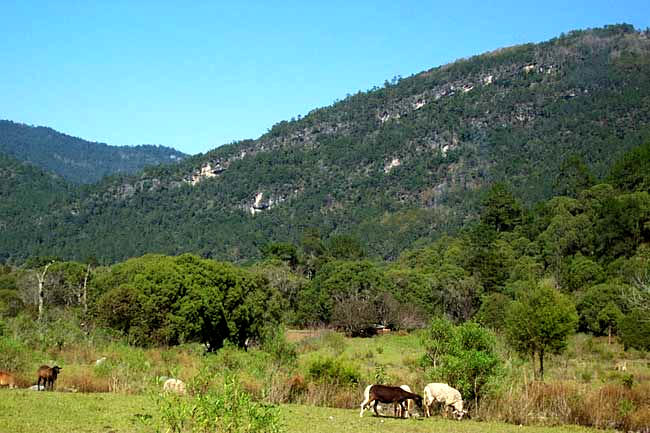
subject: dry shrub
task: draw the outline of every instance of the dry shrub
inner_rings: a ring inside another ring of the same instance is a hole
[[[523,384],[519,387],[513,387],[483,404],[479,414],[480,418],[497,420],[520,424],[542,424],[546,425],[567,424],[576,424],[607,429],[613,428],[628,431],[643,431],[648,428],[648,417],[650,413],[650,384],[637,385],[631,389],[619,384],[609,384],[596,388],[570,382],[559,382],[551,383],[533,382]]]
[[[28,377],[23,374],[14,374],[13,377],[14,375],[15,386],[19,388],[27,388],[29,387],[36,382],[36,378],[35,374],[33,377]]]
[[[64,390],[87,393],[103,392],[107,392],[110,390],[108,378],[99,378],[87,373],[80,373],[82,374],[67,375],[61,385],[64,386]]]
[[[650,406],[646,405],[646,406],[642,408],[637,410],[629,416],[628,421],[627,430],[642,433],[650,433]]]
[[[307,386],[307,391],[304,395],[304,400],[299,403],[317,406],[330,406],[334,400],[336,394],[337,394],[339,386],[337,385],[325,382],[320,383],[312,382]]]
[[[288,382],[289,386],[289,391],[290,397],[289,401],[294,402],[298,400],[307,390],[307,386],[305,380],[303,376],[299,374],[295,374],[291,376]]]
[[[363,399],[363,394],[358,392],[356,388],[348,387],[343,387],[345,388],[340,388],[334,397],[334,400],[329,404],[327,406],[339,408],[343,408],[348,409],[357,408]]]
[[[298,400],[297,402],[303,404],[318,406],[341,408],[357,408],[363,398],[363,393],[357,386],[343,386],[325,382],[318,383],[313,382],[308,385],[306,390]]]
[[[303,377],[299,374],[287,375],[286,372],[272,375],[266,394],[268,401],[274,404],[293,403],[300,400],[307,390],[307,386]]]
[[[541,421],[559,422],[570,419],[575,411],[580,392],[575,384],[561,382],[548,384],[540,382],[533,382],[530,386],[528,391],[533,403],[532,408],[538,415]]]
[[[266,396],[269,402],[273,404],[279,404],[286,403],[290,402],[291,386],[289,381],[285,374],[272,374],[271,379],[267,385]]]
[[[242,374],[239,378],[240,384],[243,390],[248,394],[255,400],[261,400],[263,392],[264,385],[261,381],[251,376],[246,374]]]
[[[91,368],[87,367],[77,368],[71,367],[73,368],[64,368],[59,375],[56,384],[56,389],[60,391],[77,392],[91,393],[98,392],[110,392],[109,378],[95,375]]]

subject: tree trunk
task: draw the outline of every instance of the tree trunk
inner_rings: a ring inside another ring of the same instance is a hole
[[[86,272],[84,279],[82,293],[82,301],[84,317],[87,313],[87,283],[91,267],[91,266],[92,265],[88,264]]]
[[[540,380],[543,381],[544,379],[544,350],[542,349],[541,348],[539,353],[540,367]]]
[[[608,344],[611,345],[612,328],[610,324],[608,327]]]
[[[45,297],[44,289],[44,285],[45,277],[47,273],[48,269],[54,262],[49,262],[44,268],[43,272],[40,274],[36,274],[38,282],[38,297],[39,295],[38,304],[38,322],[42,321],[44,309],[44,295]]]
[[[534,350],[532,351],[531,352],[531,357],[533,376],[533,380],[537,378],[538,374],[535,368],[536,354]]]

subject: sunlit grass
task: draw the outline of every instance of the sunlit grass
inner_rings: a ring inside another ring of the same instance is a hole
[[[0,433],[44,433],[99,432],[142,433],[153,432],[160,419],[153,399],[147,396],[110,393],[94,393],[90,394],[51,392],[36,392],[9,390],[0,390]],[[540,432],[558,433],[569,432],[592,432],[598,431],[574,426],[551,427],[519,426],[511,424],[445,420],[439,417],[428,418],[397,419],[390,417],[377,417],[367,411],[361,419],[357,409],[339,409],[298,405],[281,405],[281,414],[287,433],[376,433],[435,432],[454,433],[502,433],[515,432],[519,433]]]

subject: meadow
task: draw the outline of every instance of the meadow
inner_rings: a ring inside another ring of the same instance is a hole
[[[73,432],[86,433],[142,433],[159,431],[157,425],[160,420],[154,400],[151,396],[114,393],[37,393],[33,392],[0,390],[0,433],[68,433]],[[432,433],[444,432],[449,433],[537,433],[592,432],[597,430],[573,426],[542,427],[538,426],[521,426],[503,423],[468,421],[459,422],[438,418],[430,419],[414,418],[410,419],[380,418],[367,414],[360,420],[357,410],[287,404],[281,406],[281,416],[284,430],[288,433],[326,433],[333,432],[348,433],[397,432]],[[42,414],[54,414],[49,417]]]
[[[409,384],[419,394],[427,382],[434,381],[422,365],[421,333],[396,333],[369,338],[348,338],[336,332],[321,331],[291,331],[271,344],[245,350],[229,346],[208,355],[198,343],[168,348],[138,348],[107,338],[82,339],[43,350],[22,346],[8,347],[6,338],[0,357],[3,369],[9,356],[20,368],[15,372],[21,387],[36,383],[35,371],[39,364],[57,364],[63,367],[54,392],[0,389],[0,433],[33,432],[117,432],[200,431],[201,422],[210,417],[211,405],[225,408],[235,416],[257,412],[249,417],[271,417],[277,421],[278,431],[295,432],[392,432],[432,432],[585,431],[589,428],[650,432],[650,359],[645,351],[625,350],[617,343],[608,344],[607,339],[578,334],[571,337],[565,354],[549,357],[545,382],[534,380],[533,366],[500,343],[498,349],[504,365],[485,399],[471,406],[472,419],[459,422],[436,417],[432,418],[395,419],[391,416],[376,417],[368,410],[360,420],[359,410],[363,389],[369,383]],[[183,397],[162,395],[162,382],[168,377],[179,377],[188,383],[189,395]],[[240,403],[235,407],[227,406],[234,396]],[[204,419],[196,416],[197,409],[205,408]],[[261,431],[239,427],[230,431]],[[619,371],[624,362],[626,371]]]

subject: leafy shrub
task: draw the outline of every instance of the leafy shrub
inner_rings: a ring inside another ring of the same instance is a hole
[[[0,289],[0,316],[15,317],[24,307],[23,302],[19,296],[18,291],[5,289]]]
[[[278,433],[284,431],[281,421],[279,411],[277,407],[254,402],[249,394],[244,391],[238,381],[231,376],[219,387],[197,392],[191,397],[185,397],[174,394],[163,394],[158,397],[158,408],[160,412],[162,430],[176,433],[193,432],[256,433]]]
[[[12,371],[23,371],[29,364],[31,357],[31,352],[27,346],[14,338],[0,336],[0,369]]]
[[[496,352],[496,340],[493,334],[476,323],[468,322],[458,326],[442,319],[434,319],[428,333],[422,338],[427,353],[423,360],[423,364],[430,368],[429,372],[432,377],[439,379],[458,389],[461,393],[464,399],[477,401],[487,393],[487,385],[499,372],[501,364]]]
[[[626,388],[631,389],[634,383],[634,376],[631,374],[624,374],[621,380],[622,383]]]
[[[386,384],[390,383],[390,376],[386,371],[386,369],[384,365],[379,364],[375,366],[373,378],[374,378],[374,382],[372,383],[379,384]]]
[[[325,358],[319,358],[311,362],[308,368],[308,375],[312,380],[332,383],[344,385],[355,384],[359,383],[361,379],[361,374],[358,368],[341,358],[333,358],[327,357]]]
[[[633,311],[622,317],[618,324],[619,332],[619,336],[626,350],[629,348],[633,348],[641,350],[650,350],[650,321],[647,320],[645,315],[638,309]]]
[[[484,296],[481,305],[477,314],[477,321],[482,325],[493,330],[498,331],[502,330],[505,319],[505,313],[508,305],[512,300],[502,293],[495,292]]]
[[[283,326],[268,328],[262,335],[262,350],[270,354],[277,363],[284,366],[292,366],[296,364],[297,358],[297,354],[296,345],[287,341],[285,329]]]

